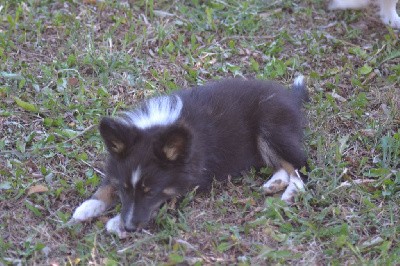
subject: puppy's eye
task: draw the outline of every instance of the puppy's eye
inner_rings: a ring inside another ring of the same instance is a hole
[[[149,189],[151,188],[144,185],[146,184],[142,184],[142,189],[144,193],[149,193],[151,189]]]

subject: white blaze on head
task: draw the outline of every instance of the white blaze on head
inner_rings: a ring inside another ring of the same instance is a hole
[[[134,110],[126,113],[125,114],[128,121],[127,122],[132,124],[141,129],[146,129],[154,126],[161,125],[169,125],[175,122],[179,117],[182,111],[183,103],[180,97],[176,96],[162,96],[155,98],[149,99],[145,104],[143,109]]]
[[[132,173],[131,178],[131,183],[133,188],[134,188],[139,180],[140,180],[141,176],[141,169],[139,165]]]
[[[125,217],[122,217],[125,219],[123,219],[125,223],[125,227],[126,226],[128,225],[130,227],[129,225],[131,225],[131,222],[133,218],[134,210],[135,205],[134,202],[131,202],[128,207],[128,211],[125,213]]]
[[[128,210],[123,218],[124,221],[126,225],[130,225],[133,218],[134,210],[135,205],[133,201],[132,202],[124,203],[129,205],[127,208]],[[131,180],[131,184],[134,189],[139,181],[140,181],[141,177],[141,167],[139,166],[134,170],[132,171]]]

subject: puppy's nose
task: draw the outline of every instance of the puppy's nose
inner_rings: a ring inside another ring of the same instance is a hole
[[[129,224],[124,224],[124,227],[125,231],[130,232],[134,232],[138,229],[137,228],[136,226],[132,224],[133,225]]]

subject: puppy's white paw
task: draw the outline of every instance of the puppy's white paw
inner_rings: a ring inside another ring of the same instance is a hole
[[[94,199],[91,199],[84,201],[75,211],[72,217],[74,219],[78,221],[84,221],[100,215],[104,212],[106,211],[106,204],[103,202],[99,200]]]
[[[109,220],[106,225],[107,232],[115,234],[121,239],[128,237],[128,232],[124,231],[122,228],[121,219],[120,215],[117,215]]]
[[[299,176],[290,176],[290,179],[289,184],[284,192],[281,197],[281,199],[287,203],[289,205],[293,204],[296,196],[300,191],[304,191],[304,184],[302,180]]]
[[[264,193],[269,194],[274,194],[286,188],[289,184],[289,176],[287,172],[283,169],[281,169],[275,173],[262,187]]]

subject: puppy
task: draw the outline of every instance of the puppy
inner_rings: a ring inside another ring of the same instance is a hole
[[[306,166],[306,157],[302,147],[303,118],[301,112],[302,102],[309,99],[303,76],[296,78],[291,91],[275,82],[258,80],[228,79],[189,89],[178,91],[168,96],[155,97],[148,100],[135,110],[126,112],[115,118],[106,117],[101,120],[99,129],[108,151],[107,176],[92,197],[81,204],[73,213],[73,221],[84,221],[102,214],[119,198],[122,205],[121,214],[109,220],[106,226],[108,231],[117,233],[121,238],[138,229],[144,228],[164,202],[179,195],[183,195],[196,187],[200,190],[209,190],[214,179],[223,180],[252,168],[271,167],[276,171],[270,180],[262,186],[266,195],[285,190],[281,199],[291,204],[297,192],[303,189],[304,185],[296,169]]]
[[[379,8],[379,12],[381,19],[383,23],[397,29],[400,29],[400,18],[396,10],[396,4],[399,0],[340,0],[331,0],[329,7],[331,9],[361,9],[367,7],[371,3],[377,4]]]

